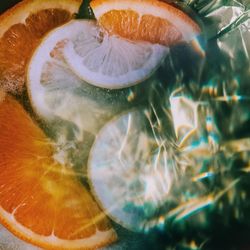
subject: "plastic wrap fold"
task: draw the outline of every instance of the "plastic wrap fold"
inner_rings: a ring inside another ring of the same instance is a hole
[[[152,93],[149,106],[152,113],[151,119],[155,121],[153,129],[157,128],[157,139],[161,148],[164,144],[167,152],[172,152],[171,157],[175,167],[175,173],[172,177],[172,185],[164,206],[159,209],[161,215],[151,220],[149,225],[157,227],[169,232],[184,235],[184,242],[182,246],[188,249],[205,249],[212,238],[221,237],[220,232],[224,230],[228,236],[247,241],[245,236],[250,227],[249,201],[250,179],[249,173],[250,153],[250,28],[250,1],[231,1],[191,0],[183,2],[191,7],[201,18],[203,25],[203,35],[192,43],[194,53],[188,48],[183,50],[182,46],[173,47],[162,69],[166,77],[161,77],[161,86],[155,89]],[[236,233],[239,229],[241,236]]]
[[[250,197],[249,189],[250,185],[249,167],[250,157],[250,88],[249,84],[250,74],[249,55],[250,49],[250,4],[246,1],[221,1],[182,1],[197,13],[203,24],[203,34],[187,46],[183,44],[172,47],[169,54],[157,75],[159,84],[152,86],[146,109],[141,111],[147,118],[139,120],[150,128],[148,134],[150,138],[154,138],[158,150],[151,150],[150,161],[154,158],[154,162],[151,166],[150,176],[167,176],[158,190],[158,195],[153,195],[156,191],[152,189],[152,197],[145,202],[150,186],[150,181],[142,171],[135,172],[138,181],[143,175],[144,203],[142,196],[130,200],[130,213],[140,214],[138,221],[133,220],[131,227],[137,230],[147,232],[155,229],[166,233],[164,237],[171,236],[166,245],[170,245],[175,235],[182,235],[185,249],[202,249],[221,230],[225,230],[230,225],[250,226],[249,205],[248,201]],[[124,141],[129,144],[128,140],[138,127],[138,122],[133,119],[134,113],[130,112],[131,124],[127,129]],[[167,192],[162,191],[168,182]],[[155,208],[148,213],[148,206]],[[122,161],[122,152],[118,152]],[[154,156],[158,151],[158,157]],[[138,149],[140,145],[137,140]]]

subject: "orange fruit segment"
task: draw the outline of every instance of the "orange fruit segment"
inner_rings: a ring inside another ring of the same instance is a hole
[[[81,0],[24,0],[0,16],[0,85],[7,91],[14,93],[14,94],[22,92],[25,80],[25,73],[26,65],[34,49],[37,45],[42,37],[50,30],[68,21],[73,18],[74,13],[76,13],[81,3]]]
[[[200,28],[190,17],[180,10],[171,5],[161,1],[155,0],[93,0],[90,4],[97,19],[100,25],[111,34],[114,34],[133,40],[147,41],[153,43],[157,43],[169,46],[181,41],[189,41],[200,32]]]
[[[76,177],[72,169],[58,163],[54,157],[55,149],[39,127],[37,127],[19,103],[7,95],[0,103],[0,204],[0,223],[2,224],[18,237],[37,246],[47,249],[95,249],[110,243],[116,239],[116,235],[105,216],[99,208],[87,190]]]

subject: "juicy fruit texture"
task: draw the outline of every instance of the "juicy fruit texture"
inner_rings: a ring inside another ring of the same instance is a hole
[[[147,78],[154,72],[166,55],[169,50],[165,46],[143,42],[135,42],[101,33],[101,31],[94,21],[78,21],[74,20],[60,27],[53,31],[45,38],[36,51],[29,64],[27,77],[28,87],[32,102],[45,114],[48,113],[44,107],[48,105],[42,100],[44,91],[49,90],[46,83],[50,82],[55,88],[55,84],[59,83],[57,89],[61,88],[66,90],[73,86],[82,86],[83,91],[87,92],[89,88],[86,82],[99,87],[113,89],[124,88],[138,83]],[[63,65],[64,70],[61,71],[64,77],[59,76],[58,66],[56,70],[54,65],[58,65],[61,69]],[[92,89],[92,93],[97,93],[104,92],[100,89]],[[55,56],[56,48],[60,47],[60,56]],[[100,101],[99,97],[94,101]],[[52,78],[47,75],[53,76],[53,82]]]
[[[181,41],[188,41],[194,38],[200,31],[199,26],[188,16],[185,13],[169,4],[156,0],[93,0],[90,4],[97,19],[100,26],[104,27],[110,34],[115,34],[132,40],[147,41],[153,43],[157,43],[169,46]]]
[[[89,28],[96,28],[94,22],[90,21],[78,21],[74,20],[52,32],[45,38],[36,51],[31,60],[28,68],[27,77],[27,87],[31,103],[34,110],[40,117],[47,121],[61,120],[61,125],[65,124],[69,129],[73,128],[73,139],[84,142],[85,132],[94,136],[103,124],[115,114],[124,108],[128,105],[127,95],[122,91],[118,92],[114,92],[92,86],[81,79],[77,75],[73,73],[65,58],[64,53],[66,44],[70,42],[74,38],[81,37],[83,32],[89,32]],[[89,44],[90,48],[95,46],[94,40]],[[62,136],[66,133],[59,133]]]
[[[4,88],[7,91],[14,93],[21,93],[23,89],[25,80],[25,72],[27,63],[35,48],[39,43],[41,38],[50,30],[68,21],[73,18],[74,13],[76,13],[81,3],[81,0],[42,0],[44,1],[36,0],[26,0],[21,2],[0,16],[0,86]]]
[[[48,249],[91,249],[103,246],[115,240],[116,236],[104,215],[100,210],[86,189],[75,176],[73,170],[66,166],[59,164],[55,159],[55,149],[50,141],[46,138],[44,134],[34,123],[23,109],[22,106],[13,99],[8,96],[0,102],[0,185],[0,222],[8,228],[13,233],[19,237],[40,247]]]
[[[169,49],[158,44],[153,44],[146,42],[134,42],[103,33],[98,26],[93,23],[82,22],[81,24],[72,23],[72,29],[78,30],[78,33],[72,36],[70,40],[65,46],[64,55],[67,62],[75,73],[82,79],[96,86],[111,89],[118,89],[128,87],[139,83],[149,77],[157,68],[165,57]],[[64,29],[68,29],[66,25]]]

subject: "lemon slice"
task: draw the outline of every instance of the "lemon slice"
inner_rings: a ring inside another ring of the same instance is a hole
[[[136,42],[117,37],[118,36],[111,36],[101,31],[100,27],[95,25],[95,23],[85,22],[73,22],[69,25],[64,27],[65,32],[69,32],[69,36],[70,38],[64,49],[64,56],[71,69],[82,79],[89,83],[102,88],[117,89],[128,87],[141,82],[150,76],[156,69],[167,53],[169,48],[158,44],[152,44],[148,42]],[[69,31],[74,28],[74,33]]]
[[[93,191],[96,195],[97,199],[108,214],[118,223],[132,230],[139,231],[144,231],[150,223],[150,220],[156,216],[159,208],[165,203],[171,189],[173,181],[173,166],[170,159],[167,154],[166,150],[158,146],[148,130],[150,126],[145,115],[141,111],[137,110],[125,114],[106,124],[97,137],[90,154],[89,159],[89,175]]]
[[[122,91],[114,92],[98,88],[88,84],[75,75],[67,64],[63,55],[66,43],[73,37],[75,37],[84,32],[88,33],[89,29],[96,28],[94,22],[88,21],[74,21],[61,27],[50,33],[42,42],[34,54],[29,64],[27,75],[27,87],[32,106],[38,116],[47,121],[61,120],[60,124],[67,124],[67,127],[74,127],[74,134],[78,139],[82,139],[84,130],[85,131],[94,135],[104,123],[114,114],[123,108],[127,105],[127,97]]]

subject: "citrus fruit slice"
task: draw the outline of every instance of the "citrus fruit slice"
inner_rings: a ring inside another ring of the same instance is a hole
[[[20,238],[33,244],[46,249],[94,249],[105,245],[116,239],[116,235],[102,211],[98,207],[87,190],[75,176],[73,170],[65,165],[59,163],[56,159],[57,150],[40,129],[34,123],[19,103],[12,98],[7,96],[1,101],[0,108],[0,188],[0,222],[14,234]]]
[[[165,45],[172,45],[182,41],[190,41],[200,32],[200,28],[190,17],[180,10],[165,2],[157,0],[93,0],[90,4],[97,19],[100,26],[102,26],[109,33],[119,35],[119,36],[133,40],[147,41],[153,43],[159,43]]]
[[[104,88],[113,89],[118,89],[131,86],[143,81],[153,73],[165,57],[168,51],[167,47],[157,44],[153,44],[146,42],[135,42],[109,35],[105,33],[93,22],[70,22],[72,23],[63,27],[64,31],[60,30],[52,35],[57,37],[59,32],[60,33],[68,31],[69,42],[65,46],[64,53],[65,59],[72,69],[80,78],[93,85]]]
[[[84,131],[95,135],[105,122],[111,118],[115,114],[130,104],[127,98],[127,94],[123,90],[117,91],[111,91],[95,87],[86,83],[73,73],[65,60],[64,55],[65,45],[73,38],[89,32],[92,29],[97,29],[93,21],[78,21],[74,20],[50,33],[43,41],[37,49],[31,59],[27,73],[27,87],[31,103],[34,110],[41,119],[48,121],[52,121],[60,119],[65,123],[69,123],[75,127],[73,132],[77,140],[82,140]],[[88,44],[90,47],[95,46],[94,39],[93,43]]]
[[[74,13],[76,13],[81,3],[81,0],[24,0],[0,16],[0,85],[6,90],[13,93],[20,93],[23,88],[25,80],[25,71],[26,65],[34,49],[37,45],[42,37],[50,30],[72,19]]]
[[[111,217],[118,223],[132,230],[138,231],[142,231],[149,227],[150,220],[158,215],[158,210],[164,203],[171,189],[173,178],[173,167],[163,147],[159,147],[152,135],[149,131],[150,125],[144,113],[138,109],[116,118],[105,126],[97,136],[89,157],[89,177],[91,181],[91,185],[97,199]]]

